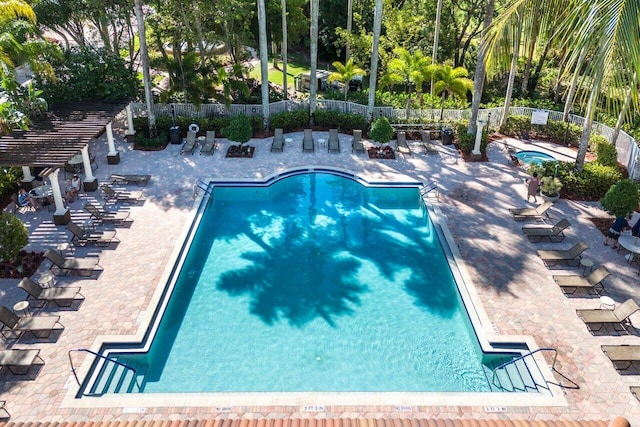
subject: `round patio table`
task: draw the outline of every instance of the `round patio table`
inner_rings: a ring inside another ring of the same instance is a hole
[[[640,237],[636,237],[629,234],[622,234],[618,240],[619,245],[625,249],[631,252],[631,253],[625,256],[625,257],[630,264],[633,259],[633,254],[640,254]]]

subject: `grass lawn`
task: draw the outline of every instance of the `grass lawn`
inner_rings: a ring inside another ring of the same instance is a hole
[[[287,71],[288,77],[287,82],[289,87],[293,87],[293,78],[301,73],[305,73],[310,71],[309,65],[300,55],[290,54],[288,56]],[[283,85],[283,74],[282,70],[273,68],[272,58],[269,58],[269,70],[268,77],[270,82],[280,85]],[[259,62],[256,67],[249,73],[250,77],[259,80],[261,79],[261,68]],[[278,66],[282,69],[282,61],[278,61]]]

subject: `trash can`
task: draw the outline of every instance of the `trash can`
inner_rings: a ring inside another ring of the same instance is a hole
[[[442,141],[443,145],[449,145],[453,144],[454,134],[453,129],[449,128],[445,128],[442,133]]]
[[[180,136],[180,130],[179,126],[172,126],[170,129],[170,134],[169,132],[170,140],[171,144],[179,144],[181,143]]]

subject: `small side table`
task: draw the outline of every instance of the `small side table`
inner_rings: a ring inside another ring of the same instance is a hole
[[[590,272],[591,272],[593,268],[593,261],[589,259],[585,258],[582,258],[580,261],[580,265],[583,266],[583,276],[586,276],[586,270],[588,267]]]
[[[43,274],[37,279],[37,283],[41,286],[47,288],[52,287],[55,285],[54,276],[51,272],[47,272]]]
[[[321,138],[319,139],[318,140],[318,146],[319,148],[323,148],[326,147],[326,140]]]
[[[289,144],[293,142],[293,139],[291,138],[285,138],[285,142]]]
[[[611,298],[607,296],[601,296],[600,299],[600,308],[612,310],[615,309],[615,301]]]
[[[13,307],[13,311],[17,314],[19,313],[17,312],[22,312],[23,317],[25,317],[30,316],[29,309],[29,302],[25,300],[24,301],[20,301],[16,303]]]
[[[86,233],[90,231],[95,231],[95,223],[93,220],[89,219],[88,219],[83,222],[83,228]]]

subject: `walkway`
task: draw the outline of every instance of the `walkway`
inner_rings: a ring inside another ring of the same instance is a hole
[[[619,375],[599,348],[603,344],[639,344],[634,327],[630,336],[591,335],[575,313],[575,309],[600,307],[599,298],[565,297],[550,276],[563,272],[546,270],[534,250],[557,246],[547,243],[531,244],[520,231],[522,224],[511,219],[506,208],[525,204],[524,170],[513,167],[501,144],[491,144],[488,149],[489,163],[464,163],[451,146],[439,146],[441,155],[416,154],[395,160],[370,160],[363,154],[351,154],[350,136],[340,135],[342,151],[338,154],[319,149],[314,153],[301,153],[301,133],[285,135],[294,139],[281,153],[270,153],[271,138],[249,142],[257,148],[253,159],[224,159],[228,143],[224,138],[213,156],[179,155],[180,145],[171,145],[159,152],[135,151],[119,137],[116,144],[122,158],[119,165],[106,165],[106,135],[91,145],[98,156],[97,178],[103,183],[111,173],[138,173],[154,175],[151,183],[142,189],[147,199],[143,206],[129,206],[134,223],[117,231],[121,242],[116,248],[69,248],[67,253],[99,255],[104,271],[98,280],[64,277],[59,282],[81,287],[86,299],[77,311],[49,308],[40,311],[59,313],[66,328],[55,343],[26,341],[15,344],[16,348],[38,347],[47,363],[34,381],[18,380],[0,371],[2,397],[16,422],[179,420],[209,417],[236,418],[255,418],[259,417],[340,418],[421,418],[425,417],[458,418],[564,420],[610,420],[621,414],[633,423],[640,423],[640,403],[629,393],[629,385],[640,385],[637,375]],[[99,399],[84,399],[85,408],[67,408],[63,403],[69,389],[75,390],[67,358],[67,349],[92,346],[98,335],[129,335],[138,332],[142,319],[191,208],[195,179],[220,178],[230,179],[264,177],[289,168],[311,165],[344,168],[372,180],[399,179],[406,176],[426,182],[437,180],[442,193],[439,204],[446,217],[485,310],[494,325],[494,331],[501,334],[533,336],[538,346],[559,348],[558,370],[580,385],[580,390],[565,390],[566,407],[496,407],[461,405],[431,406],[427,400],[420,406],[404,406],[402,401],[384,402],[377,406],[328,405],[317,412],[301,406],[233,406],[193,406],[183,405],[173,399],[163,407],[100,408]],[[625,263],[624,254],[602,244],[603,238],[588,218],[606,216],[595,204],[559,200],[551,210],[552,222],[566,216],[572,224],[561,247],[569,247],[579,240],[589,242],[588,256],[597,265],[605,264],[613,276],[605,282],[606,293],[618,303],[630,297],[640,301],[637,266]],[[21,215],[30,231],[30,248],[38,250],[54,246],[66,246],[70,236],[64,227],[53,226],[50,212],[45,210]],[[1,304],[10,307],[25,296],[16,288],[17,280],[3,280],[0,286]],[[81,223],[88,217],[81,206],[100,195],[88,192],[72,205],[72,220]]]

